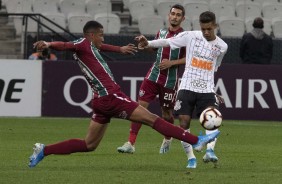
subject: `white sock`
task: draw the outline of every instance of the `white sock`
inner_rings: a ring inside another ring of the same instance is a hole
[[[216,137],[215,140],[207,144],[207,150],[210,149],[214,150],[215,148],[215,146],[217,139]],[[206,130],[206,134],[210,134],[216,131],[217,131],[217,129],[215,130]]]
[[[193,149],[191,144],[181,141],[181,143],[185,153],[186,153],[188,160],[192,158],[195,158],[195,156],[193,152]],[[187,130],[185,131],[190,133],[190,129]]]

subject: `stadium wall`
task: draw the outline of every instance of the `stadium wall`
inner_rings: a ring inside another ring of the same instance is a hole
[[[40,116],[63,117],[91,117],[91,103],[92,93],[79,68],[74,61],[55,62],[49,61],[41,63],[41,61],[36,62],[29,61],[0,60],[1,65],[0,70],[0,116]],[[225,104],[221,105],[220,109],[225,119],[282,121],[281,111],[282,109],[282,79],[281,77],[282,65],[252,65],[230,64],[222,64],[219,70],[216,74],[215,83],[217,93],[222,94],[225,100]],[[122,90],[134,100],[136,100],[139,88],[143,79],[152,63],[144,62],[110,62],[109,65],[115,77],[115,79],[120,85]],[[150,110],[159,115],[160,112],[157,100],[150,105]],[[16,84],[8,84],[13,80],[23,81]],[[10,102],[6,100],[9,99],[19,99],[19,102]],[[8,86],[13,89],[12,92],[7,92]]]

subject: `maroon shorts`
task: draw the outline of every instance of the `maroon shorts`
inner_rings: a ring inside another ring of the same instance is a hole
[[[176,90],[172,89],[166,88],[159,84],[151,81],[145,78],[141,85],[139,92],[138,100],[141,100],[149,103],[155,99],[158,94],[159,96],[160,107],[166,107],[172,109],[173,109],[175,101]]]
[[[114,94],[109,94],[109,95],[98,98],[94,98],[92,101],[93,113],[92,120],[94,121],[102,124],[109,123],[111,118],[113,117],[117,118],[128,119],[131,115],[134,110],[138,107],[138,103],[132,100],[122,92],[118,92]]]

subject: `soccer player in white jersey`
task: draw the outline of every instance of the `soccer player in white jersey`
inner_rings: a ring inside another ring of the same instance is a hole
[[[217,108],[219,104],[214,89],[214,72],[216,72],[221,63],[223,57],[227,51],[228,46],[222,39],[215,35],[216,26],[217,28],[215,13],[208,11],[201,13],[199,18],[201,29],[201,31],[185,31],[172,38],[149,41],[142,35],[135,38],[139,43],[138,47],[151,47],[156,48],[169,46],[173,49],[182,47],[186,47],[186,59],[185,70],[182,77],[177,96],[176,103],[174,108],[175,114],[179,116],[180,126],[190,132],[190,125],[192,114],[195,108],[197,116],[199,116],[203,110],[210,106]],[[187,168],[196,168],[197,164],[196,158],[193,152],[191,145],[185,142],[181,142],[188,158]],[[207,145],[206,153],[203,158],[203,162],[211,162],[216,163],[218,159],[214,152],[216,140]],[[206,135],[214,132],[206,130]]]

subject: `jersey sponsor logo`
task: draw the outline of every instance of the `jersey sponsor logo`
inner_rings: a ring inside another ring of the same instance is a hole
[[[192,60],[191,65],[194,67],[199,68],[205,70],[212,71],[213,67],[213,62],[207,61],[197,58],[193,57]]]
[[[175,102],[174,110],[177,111],[180,109],[181,109],[181,105],[182,101],[178,100]]]
[[[202,90],[207,89],[207,82],[203,80],[197,79],[193,80],[192,80],[190,84],[193,88],[200,89]]]

